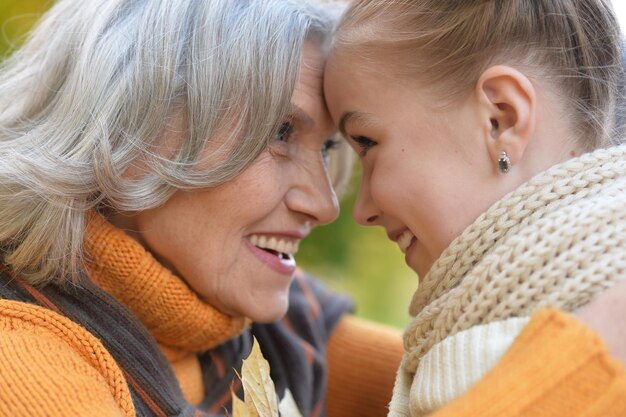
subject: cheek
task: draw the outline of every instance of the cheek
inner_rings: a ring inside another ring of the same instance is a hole
[[[234,232],[236,228],[233,222],[241,217],[236,208],[229,204],[225,194],[221,188],[205,190],[197,190],[186,192],[177,192],[162,206],[140,213],[138,220],[141,241],[160,263],[181,276],[198,292],[205,293],[206,277],[218,275],[224,269],[230,254],[236,254],[236,248],[232,248],[236,241]]]
[[[411,208],[407,206],[408,196],[412,197],[411,200],[418,198],[421,194],[419,183],[420,174],[416,168],[415,164],[409,158],[393,156],[389,157],[386,155],[380,154],[370,173],[370,191],[372,198],[381,210],[397,217],[401,217],[410,213],[405,212]]]
[[[212,241],[217,240],[223,241],[224,237],[219,224],[212,224],[205,218],[199,218],[198,212],[190,207],[181,207],[180,209],[170,210],[164,209],[150,215],[140,224],[144,243],[156,258],[165,266],[182,275],[193,286],[194,277],[199,275],[200,269],[206,269],[207,265],[212,265],[216,259],[212,259]]]
[[[391,163],[377,165],[371,173],[370,181],[371,195],[377,206],[381,211],[397,219],[410,228],[418,237],[431,253],[438,252],[447,245],[452,234],[451,221],[458,209],[459,205],[452,205],[452,213],[450,213],[449,197],[443,183],[443,179],[439,173],[435,171],[434,167],[420,162],[415,158],[402,157],[393,159]]]
[[[141,237],[152,253],[158,257],[160,261],[165,260],[169,261],[176,258],[176,249],[180,247],[185,241],[185,236],[189,233],[191,217],[185,207],[177,203],[178,195],[174,195],[165,205],[145,212],[140,215],[138,222],[138,227]]]
[[[292,174],[289,170],[289,164],[283,160],[288,157],[271,155],[269,151],[266,151],[245,171],[233,181],[233,186],[230,188],[228,197],[222,200],[228,200],[228,204],[235,208],[247,213],[241,216],[262,218],[275,209],[282,198],[284,193],[283,186],[284,180],[289,178]]]

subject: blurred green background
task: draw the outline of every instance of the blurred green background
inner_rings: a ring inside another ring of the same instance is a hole
[[[408,303],[417,283],[416,275],[405,265],[403,256],[397,246],[388,240],[383,230],[359,227],[351,218],[352,205],[358,188],[358,171],[355,175],[342,201],[341,215],[337,221],[330,225],[316,229],[302,244],[298,257],[298,264],[323,279],[334,289],[350,294],[356,301],[359,316],[400,327],[404,327],[408,321]],[[48,0],[0,0],[0,60],[18,47],[32,26],[52,2]]]
[[[17,46],[32,26],[38,19],[43,11],[51,4],[49,0],[0,0],[0,58],[4,57]]]

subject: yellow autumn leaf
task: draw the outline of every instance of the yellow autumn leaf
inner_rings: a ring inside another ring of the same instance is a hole
[[[302,417],[294,400],[289,390],[286,390],[283,400],[278,404],[274,384],[270,376],[270,367],[268,362],[263,356],[256,338],[254,338],[251,352],[247,359],[243,360],[241,376],[237,374],[242,382],[244,390],[244,401],[238,398],[231,388],[233,417],[280,417]]]
[[[250,409],[247,404],[246,404],[233,392],[231,386],[232,403],[232,407],[233,417],[259,417],[259,416],[255,409]]]
[[[251,352],[247,359],[244,360],[242,366],[242,382],[244,390],[244,400],[249,409],[255,409],[259,417],[279,417],[279,413],[277,399],[274,384],[270,376],[270,366],[263,356],[258,343],[254,338]]]

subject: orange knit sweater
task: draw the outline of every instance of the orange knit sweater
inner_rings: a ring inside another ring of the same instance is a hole
[[[556,311],[547,311],[536,315],[498,366],[466,395],[437,413],[437,417],[458,416],[549,416],[611,416],[626,415],[626,373],[622,367],[610,359],[601,342],[574,319]],[[111,356],[94,336],[66,318],[44,308],[7,300],[0,300],[0,417],[19,417],[134,416],[134,410],[128,389],[121,371]],[[96,219],[90,226],[86,245],[91,255],[90,274],[99,284],[135,312],[160,343],[171,362],[187,399],[194,403],[201,399],[203,390],[196,350],[218,343],[238,333],[246,323],[225,316],[200,301],[170,273],[159,265],[140,245],[101,219]],[[399,331],[346,316],[339,324],[328,344],[329,379],[328,396],[328,413],[329,417],[384,416],[396,372],[402,351]],[[211,337],[198,339],[198,332]]]
[[[572,317],[555,310],[546,310],[536,314],[518,337],[497,366],[463,396],[437,412],[433,417],[449,417],[470,416],[493,417],[499,416],[568,417],[626,417],[626,371],[622,365],[610,358],[604,345],[598,337]]]

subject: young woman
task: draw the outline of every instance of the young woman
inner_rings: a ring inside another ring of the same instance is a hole
[[[574,312],[626,276],[626,147],[623,132],[623,100],[624,72],[621,57],[619,28],[609,2],[568,0],[462,1],[421,0],[417,1],[358,0],[352,3],[341,23],[325,71],[325,92],[331,115],[360,157],[363,167],[361,187],[354,214],[360,224],[383,227],[406,255],[406,262],[421,278],[409,310],[414,317],[405,334],[405,355],[396,383],[390,415],[423,416],[451,402],[487,373],[516,339],[526,341],[511,352],[507,363],[527,361],[516,377],[521,388],[538,379],[529,394],[519,390],[518,399],[505,413],[501,395],[488,394],[474,400],[489,406],[493,415],[547,415],[545,410],[560,410],[558,415],[619,415],[624,412],[624,370],[603,356],[603,365],[586,377],[573,371],[583,360],[596,361],[595,351],[564,343],[558,357],[548,364],[519,354],[542,334],[537,328],[563,327],[557,312],[545,313],[543,321],[528,327],[530,315],[548,306]],[[576,400],[564,404],[560,395],[538,394],[546,386],[575,386],[580,377],[587,380]]]

